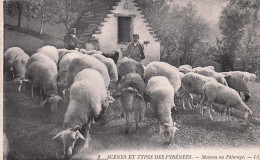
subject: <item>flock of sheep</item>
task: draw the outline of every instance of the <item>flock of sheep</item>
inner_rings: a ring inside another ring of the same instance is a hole
[[[67,110],[64,116],[64,130],[60,131],[53,139],[60,138],[64,146],[64,154],[71,157],[74,145],[78,138],[85,140],[85,147],[89,146],[91,124],[103,115],[109,106],[115,99],[119,98],[124,112],[122,114],[126,119],[126,124],[125,133],[130,133],[130,125],[129,120],[131,112],[134,112],[136,133],[138,133],[139,123],[143,118],[147,106],[152,108],[158,121],[160,132],[164,135],[166,143],[171,143],[175,133],[178,129],[172,118],[172,111],[177,109],[174,101],[176,97],[181,97],[181,106],[185,111],[187,104],[191,109],[193,106],[193,94],[202,95],[202,100],[200,104],[200,112],[202,116],[205,108],[207,109],[210,119],[213,119],[211,115],[212,103],[222,104],[227,112],[230,120],[230,107],[236,108],[244,113],[244,118],[248,118],[248,114],[252,114],[251,110],[243,101],[240,96],[240,92],[244,93],[246,103],[251,96],[247,87],[248,80],[255,81],[256,75],[251,73],[238,71],[228,72],[215,72],[213,66],[201,67],[192,68],[190,65],[183,65],[177,68],[167,63],[154,61],[145,66],[135,60],[125,57],[117,64],[119,53],[107,54],[99,51],[95,51],[58,49],[52,46],[44,46],[30,57],[20,48],[16,47],[9,48],[4,54],[4,68],[5,74],[10,75],[18,85],[19,92],[25,82],[31,85],[32,98],[36,87],[40,91],[41,105],[51,112],[57,112],[57,102],[63,99],[68,105]],[[109,89],[110,81],[117,82],[117,91],[114,95]],[[147,105],[141,105],[144,100]]]

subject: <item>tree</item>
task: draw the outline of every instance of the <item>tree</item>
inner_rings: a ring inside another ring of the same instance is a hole
[[[196,47],[202,45],[202,41],[208,36],[208,29],[209,31],[208,24],[203,19],[199,17],[196,10],[194,6],[190,1],[185,8],[184,6],[180,11],[179,24],[178,29],[177,31],[179,36],[178,37],[179,48],[178,49],[181,54],[180,60],[180,64],[188,64],[192,65],[193,64],[193,60],[197,57],[199,53],[197,52],[196,51]]]
[[[250,22],[250,17],[252,17],[252,11],[253,9],[258,7],[255,6],[259,5],[259,1],[255,0],[230,0],[229,4],[222,11],[219,23],[219,28],[223,36],[221,40],[218,42],[220,47],[218,48],[221,50],[217,51],[221,54],[215,55],[216,61],[220,63],[222,67],[222,70],[225,71],[234,70],[236,61],[240,60],[241,59],[237,55],[240,49],[241,42],[244,36],[246,35],[245,30],[246,26],[251,23]],[[247,47],[246,43],[250,44],[252,39],[251,39],[250,35],[248,40],[245,44]],[[253,32],[252,32],[248,30],[251,36]]]
[[[141,6],[142,11],[150,23],[152,27],[156,32],[161,42],[162,47],[161,56],[161,60],[177,66],[183,64],[192,64],[195,58],[200,54],[197,47],[206,44],[202,42],[207,38],[208,32],[208,27],[207,23],[203,19],[199,17],[195,7],[191,2],[184,7],[179,6],[166,0],[152,1],[154,0],[145,0],[138,6]]]
[[[260,58],[258,57],[259,53],[260,43],[259,33],[256,31],[259,31],[259,19],[258,15],[260,7],[260,2],[258,1],[257,3],[256,0],[254,4],[253,2],[250,7],[250,9],[248,9],[249,15],[247,23],[244,28],[243,35],[243,36],[240,42],[238,54],[238,58],[242,59],[241,60],[240,63],[237,63],[237,66],[241,66],[241,70],[242,69],[246,71],[255,71],[256,69],[256,65],[254,65],[255,60]]]
[[[4,12],[12,16],[13,16],[17,15],[18,19],[17,25],[20,29],[22,27],[21,20],[23,8],[24,1],[4,1]]]
[[[56,0],[54,6],[55,10],[52,11],[54,16],[53,17],[52,22],[55,23],[63,23],[65,26],[68,31],[70,27],[70,26],[75,23],[78,17],[82,12],[82,11],[86,9],[90,3],[93,3],[93,0]]]
[[[27,24],[27,30],[29,33],[30,29],[30,24],[31,20],[37,18],[37,15],[40,9],[38,5],[37,6],[37,1],[39,0],[26,0],[24,3],[25,8],[25,12]]]

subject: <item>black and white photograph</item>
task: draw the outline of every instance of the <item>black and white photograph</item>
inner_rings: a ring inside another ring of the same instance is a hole
[[[0,159],[9,160],[147,160],[260,160],[260,0],[0,0],[0,49],[2,54],[1,65],[1,113],[1,136]]]

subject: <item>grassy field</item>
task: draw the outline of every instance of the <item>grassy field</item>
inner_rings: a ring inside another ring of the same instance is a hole
[[[131,119],[133,131],[128,135],[124,134],[125,123],[125,119],[117,118],[109,121],[105,124],[97,123],[93,124],[90,132],[92,140],[88,149],[83,148],[80,153],[79,157],[93,156],[108,151],[112,151],[121,150],[142,150],[147,149],[155,151],[161,149],[168,150],[218,147],[225,148],[236,147],[234,148],[260,147],[260,126],[250,124],[250,127],[241,125],[234,117],[232,122],[218,114],[214,113],[213,116],[214,120],[210,121],[207,116],[200,116],[198,108],[192,110],[182,111],[178,105],[179,111],[173,115],[175,120],[180,127],[176,133],[174,140],[170,146],[163,145],[163,136],[159,134],[157,126],[147,111],[145,120],[141,123],[140,132],[137,136],[134,132],[133,116]],[[62,143],[57,140],[52,140],[52,137],[62,129],[63,117],[66,107],[63,103],[59,104],[59,112],[54,115],[46,112],[39,104],[39,97],[31,98],[29,91],[24,88],[22,93],[18,93],[15,82],[10,81],[4,83],[4,131],[7,135],[10,145],[10,159],[58,159],[62,157]],[[252,97],[247,104],[253,111],[256,116],[260,117],[259,111],[260,97],[260,83],[256,83],[254,87],[250,82],[249,86]],[[109,107],[113,108],[118,108],[120,103],[116,102]],[[111,115],[117,115],[121,111],[111,113]]]

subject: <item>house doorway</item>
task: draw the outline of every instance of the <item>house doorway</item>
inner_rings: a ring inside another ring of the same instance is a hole
[[[130,42],[131,40],[131,19],[132,21],[131,17],[118,17],[118,42],[121,43]]]

